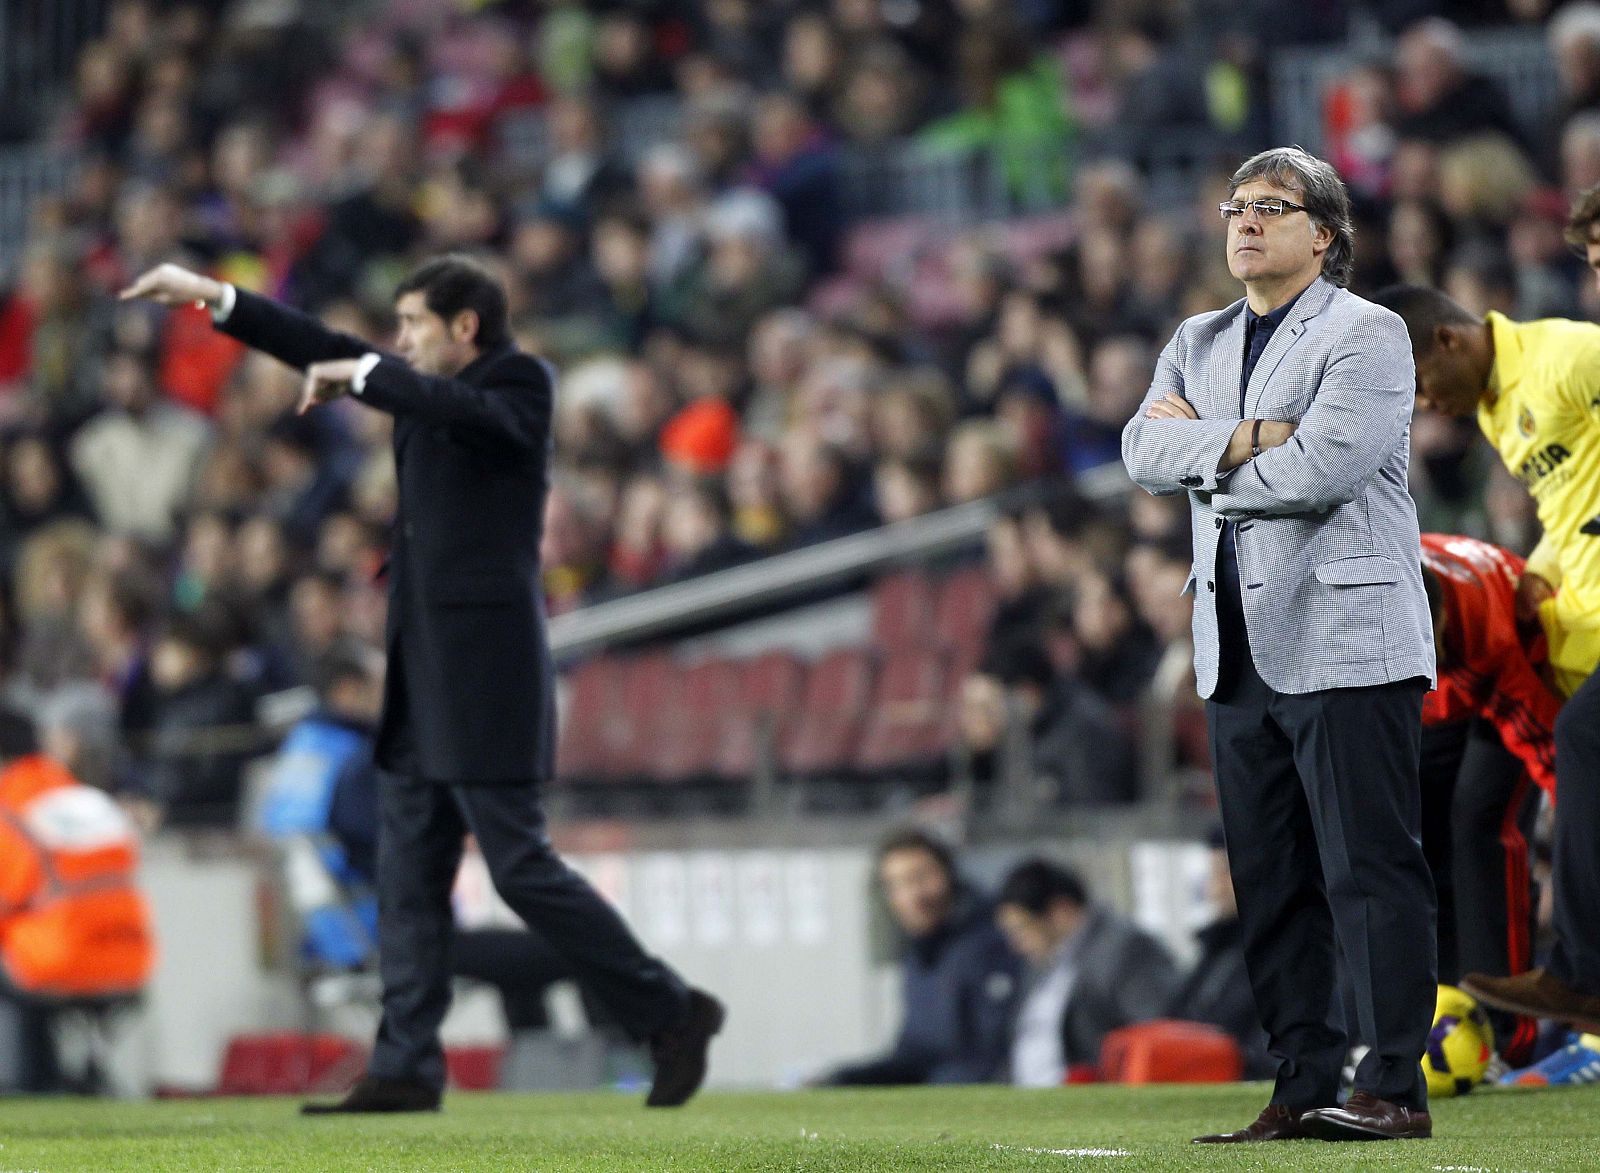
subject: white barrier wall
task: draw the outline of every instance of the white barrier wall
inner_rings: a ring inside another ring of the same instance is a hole
[[[817,850],[783,848],[583,854],[570,858],[623,912],[649,948],[724,999],[731,1009],[728,1026],[714,1048],[711,1080],[719,1086],[791,1087],[839,1062],[873,1053],[889,1043],[898,1024],[898,990],[893,965],[874,964],[870,849],[864,846]],[[145,877],[160,934],[161,960],[151,989],[143,1041],[151,1083],[197,1089],[214,1086],[227,1039],[235,1033],[302,1028],[303,1009],[289,976],[268,972],[263,962],[259,865],[246,858],[194,859],[160,841],[146,856]],[[1046,850],[1080,860],[1093,892],[1163,935],[1186,960],[1192,931],[1203,919],[1204,847],[1166,842],[1113,844],[1100,841],[1077,853],[1046,844]],[[457,885],[457,905],[466,924],[517,923],[494,895],[481,861],[469,860]],[[444,1029],[449,1042],[499,1041],[505,1033],[494,999],[478,991],[454,1010]],[[1022,853],[1021,847],[994,848],[971,854],[974,874],[993,879]],[[373,1019],[370,1006],[331,1020],[355,1036],[369,1033]]]

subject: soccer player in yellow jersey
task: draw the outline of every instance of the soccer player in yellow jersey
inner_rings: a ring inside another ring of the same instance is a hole
[[[1508,469],[1521,479],[1535,499],[1544,536],[1530,557],[1518,588],[1518,616],[1541,621],[1549,640],[1551,663],[1559,690],[1568,697],[1555,727],[1557,789],[1553,877],[1555,943],[1547,967],[1508,977],[1465,975],[1459,985],[1490,1006],[1512,1012],[1569,1021],[1586,1030],[1600,1030],[1600,830],[1600,674],[1593,673],[1600,656],[1600,325],[1558,319],[1519,323],[1493,312],[1481,319],[1433,288],[1395,285],[1372,299],[1404,318],[1414,349],[1418,400],[1424,406],[1455,417],[1473,413]]]

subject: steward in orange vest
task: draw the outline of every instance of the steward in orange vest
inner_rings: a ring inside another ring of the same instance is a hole
[[[81,783],[54,759],[36,754],[17,759],[0,771],[0,973],[0,985],[30,996],[53,999],[133,993],[141,989],[150,975],[155,954],[148,907],[134,880],[139,851],[134,826],[114,801],[101,791]]]

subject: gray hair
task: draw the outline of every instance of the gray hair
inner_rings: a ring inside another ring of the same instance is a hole
[[[63,684],[40,699],[35,716],[36,723],[43,736],[57,730],[72,735],[76,742],[76,760],[66,764],[84,784],[103,788],[110,784],[120,749],[117,707],[115,701],[105,689],[91,682],[76,681]]]
[[[1230,177],[1230,194],[1251,180],[1264,180],[1284,189],[1297,192],[1312,222],[1332,230],[1333,238],[1323,258],[1322,277],[1338,287],[1348,287],[1353,273],[1355,229],[1348,192],[1334,167],[1297,146],[1268,149],[1245,161]]]

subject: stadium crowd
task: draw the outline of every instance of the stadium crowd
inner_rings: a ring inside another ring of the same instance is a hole
[[[1184,314],[1233,301],[1214,209],[1231,164],[1269,134],[1265,54],[1286,44],[1338,44],[1356,21],[1397,34],[1392,52],[1360,59],[1329,94],[1325,132],[1360,212],[1359,292],[1400,277],[1439,283],[1471,309],[1584,316],[1596,308],[1560,235],[1568,195],[1600,178],[1600,5],[1567,4],[1546,28],[1561,93],[1545,124],[1519,124],[1498,84],[1467,67],[1462,31],[1427,5],[1321,5],[1269,23],[1132,3],[793,3],[499,5],[469,20],[450,2],[411,3],[330,34],[295,4],[160,5],[122,0],[79,59],[72,95],[43,133],[82,160],[68,191],[41,204],[0,301],[5,675],[9,701],[27,711],[66,685],[98,684],[105,770],[177,821],[226,821],[262,694],[319,681],[331,655],[382,646],[381,564],[395,495],[383,415],[355,409],[293,417],[296,376],[211,331],[203,312],[115,304],[113,291],[154,262],[175,257],[313,310],[351,333],[383,339],[394,277],[419,257],[454,248],[486,251],[508,279],[518,342],[564,366],[545,554],[549,606],[557,612],[979,498],[1039,485],[988,534],[988,561],[1001,601],[985,681],[965,691],[975,731],[997,695],[1084,688],[1115,708],[1154,691],[1187,705],[1187,550],[1181,513],[1140,493],[1084,502],[1061,483],[1117,459],[1117,434],[1147,386],[1156,344]],[[1414,487],[1429,529],[1482,534],[1522,551],[1537,537],[1526,497],[1463,424],[1418,416]],[[860,218],[859,163],[910,143],[924,161],[990,151],[1022,217],[965,231],[919,218]],[[1227,146],[1180,201],[1152,199],[1139,139],[1195,132]],[[1480,3],[1469,17],[1487,23],[1544,21],[1547,5]],[[661,136],[627,144],[619,131],[653,110]],[[1173,752],[1203,767],[1203,738],[1187,736]]]

